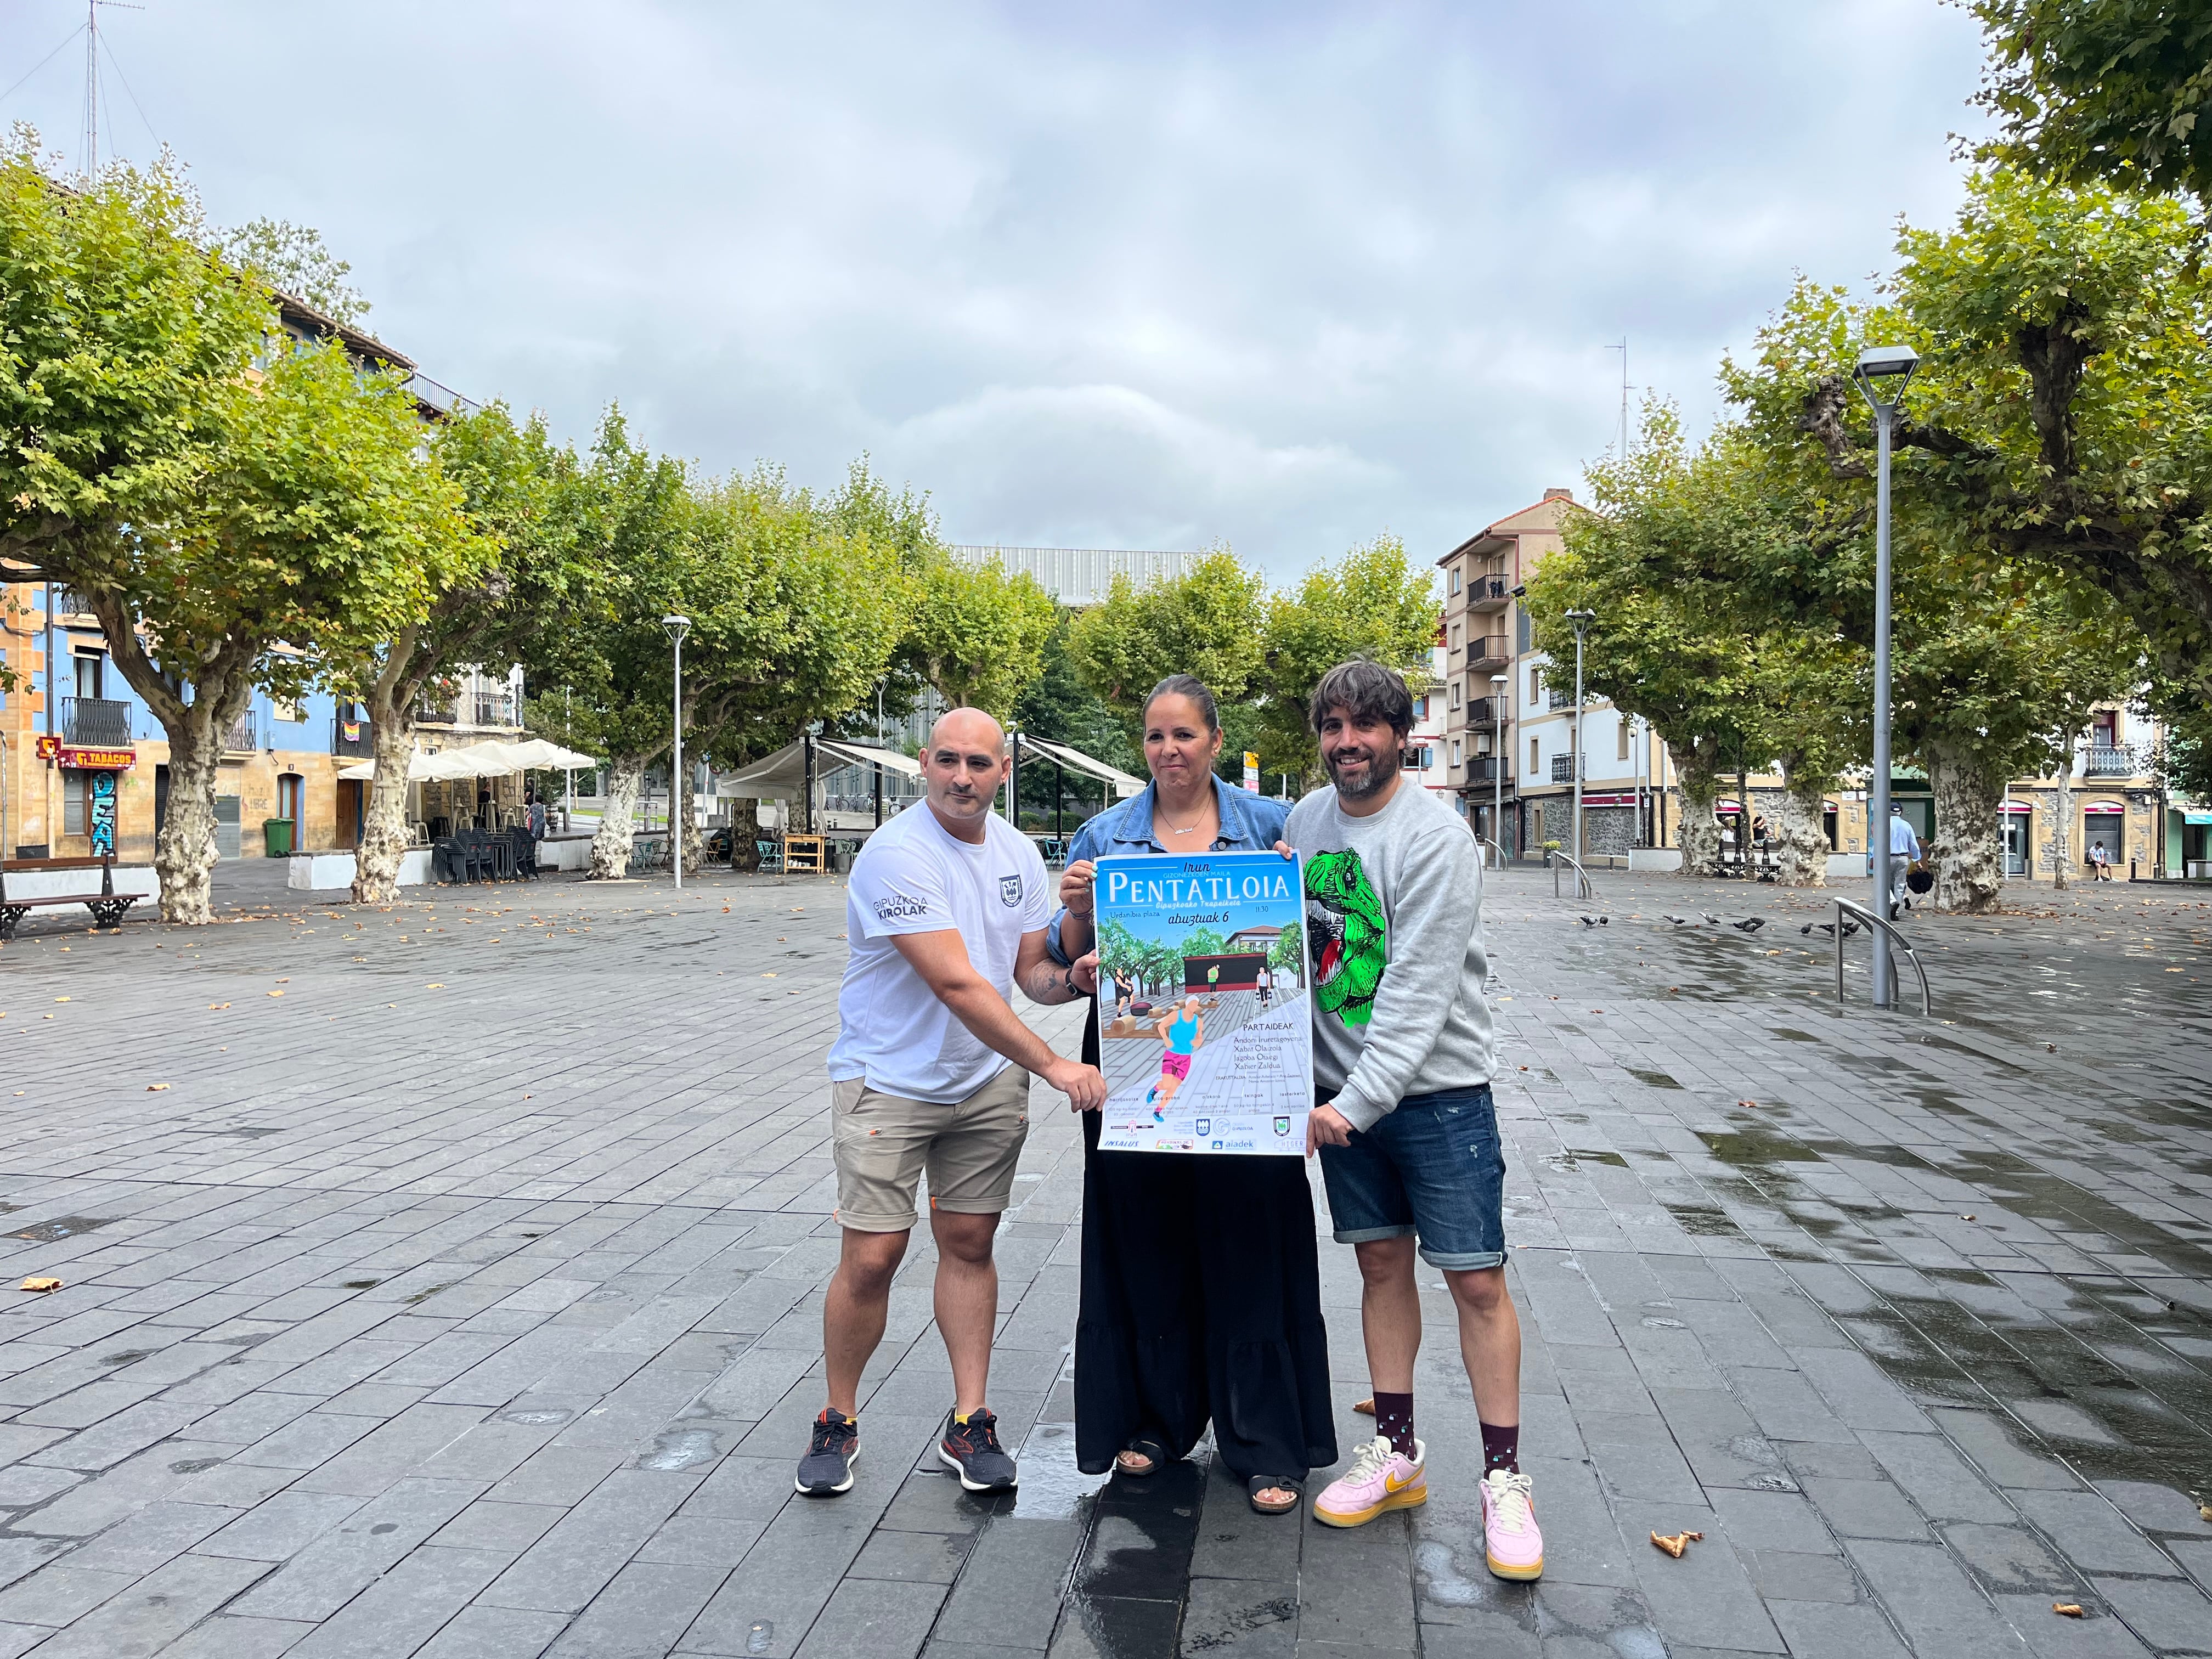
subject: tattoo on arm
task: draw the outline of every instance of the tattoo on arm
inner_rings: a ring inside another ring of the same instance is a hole
[[[1064,969],[1048,958],[1034,965],[1022,979],[1022,987],[1025,994],[1033,1001],[1042,1004],[1056,1004],[1069,1001]]]

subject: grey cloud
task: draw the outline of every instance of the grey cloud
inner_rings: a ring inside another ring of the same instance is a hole
[[[1966,125],[1979,52],[1968,19],[1933,0],[1351,7],[435,4],[310,9],[232,0],[158,0],[105,22],[136,93],[226,221],[268,213],[319,225],[377,302],[372,325],[470,394],[538,406],[577,436],[617,397],[648,440],[726,470],[765,456],[826,483],[860,451],[931,492],[955,538],[1137,545],[1231,544],[1284,574],[1389,527],[1431,557],[1474,526],[1579,475],[1615,432],[1619,337],[1631,337],[1632,376],[1710,414],[1711,368],[1785,293],[1793,269],[1856,280],[1883,264],[1896,212],[1940,219],[1957,198],[1945,137]],[[66,0],[10,0],[0,86],[27,69],[82,15]],[[33,115],[58,141],[73,129],[76,82],[50,68],[0,113]],[[139,155],[148,142],[125,105],[116,131]]]

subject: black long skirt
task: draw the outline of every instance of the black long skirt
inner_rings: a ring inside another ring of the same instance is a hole
[[[1101,1152],[1099,1113],[1085,1113],[1085,1170],[1074,1389],[1079,1467],[1090,1474],[1109,1471],[1117,1453],[1139,1435],[1160,1440],[1176,1458],[1188,1455],[1212,1419],[1218,1455],[1240,1481],[1260,1474],[1297,1479],[1338,1459],[1319,1287],[1314,1212],[1303,1162],[1297,1158]],[[1098,1063],[1099,1041],[1095,1006],[1085,1039],[1085,1060]]]

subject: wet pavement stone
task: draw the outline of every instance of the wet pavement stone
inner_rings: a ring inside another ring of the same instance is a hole
[[[226,866],[223,926],[99,936],[42,922],[0,951],[0,1274],[58,1276],[67,1288],[0,1305],[0,1655],[479,1659],[849,1655],[1681,1659],[1721,1655],[2107,1656],[2211,1651],[2212,1248],[2212,893],[2191,888],[2008,889],[2004,915],[1908,921],[1936,988],[1933,1019],[1867,1011],[1864,939],[1850,941],[1840,1007],[1822,894],[1600,873],[1596,900],[1555,900],[1548,873],[1505,872],[1489,895],[1512,1282],[1525,1325],[1523,1446],[1548,1544],[1540,1585],[1501,1583],[1482,1564],[1478,1427],[1442,1282],[1424,1269],[1418,1425],[1431,1449],[1431,1502],[1351,1533],[1256,1516],[1206,1450],[1148,1482],[1106,1482],[1074,1468],[1070,1373],[1082,1182],[1077,1127],[1043,1091],[1000,1247],[1002,1317],[992,1401],[1024,1469],[1018,1495],[967,1495],[933,1455],[950,1375],[930,1321],[931,1246],[915,1240],[863,1395],[863,1453],[854,1492],[828,1503],[794,1495],[790,1474],[821,1393],[817,1322],[836,1246],[822,1072],[844,955],[842,886],[756,878],[469,890],[368,912]],[[1331,1244],[1315,1181],[1342,1445],[1369,1431],[1352,1253]],[[1648,1540],[1688,1527],[1706,1534],[1677,1562]],[[1072,1012],[1037,1022],[1072,1049]]]

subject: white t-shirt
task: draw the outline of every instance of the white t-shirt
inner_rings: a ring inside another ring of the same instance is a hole
[[[937,997],[891,942],[897,934],[957,931],[976,971],[1009,1000],[1022,936],[1045,928],[1054,908],[1050,880],[1036,846],[996,815],[987,817],[985,841],[971,845],[947,833],[925,801],[901,812],[869,838],[850,870],[848,909],[850,955],[840,995],[841,1032],[828,1057],[832,1080],[862,1079],[875,1091],[913,1100],[949,1103],[966,1098],[1011,1063],[977,1039]]]

